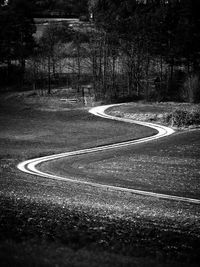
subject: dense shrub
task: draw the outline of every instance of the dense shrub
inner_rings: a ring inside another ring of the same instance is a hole
[[[193,125],[199,125],[200,123],[200,107],[190,109],[184,108],[177,109],[169,114],[166,118],[166,122],[170,122],[172,126],[183,127],[185,127]]]

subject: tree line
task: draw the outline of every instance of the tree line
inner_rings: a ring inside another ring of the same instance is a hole
[[[33,17],[33,7],[32,2],[28,2],[24,0],[11,0],[5,5],[5,1],[1,1],[0,10],[0,62],[1,66],[0,71],[1,76],[0,83],[5,84],[9,83],[13,80],[15,83],[17,78],[20,83],[23,79],[25,72],[26,59],[33,53],[35,45],[35,41],[33,35],[36,30],[36,28]],[[17,66],[12,64],[14,61],[17,62]]]
[[[65,85],[75,87],[79,93],[82,85],[91,84],[96,98],[111,101],[142,99],[164,101],[169,100],[199,102],[200,98],[200,34],[199,30],[200,22],[200,4],[198,0],[107,0],[92,0],[88,1],[89,12],[93,13],[94,22],[72,27],[67,23],[51,23],[46,27],[40,40],[35,40],[31,37],[35,29],[31,15],[26,6],[28,2],[24,0],[13,0],[9,7],[3,7],[0,11],[6,24],[6,12],[13,12],[21,2],[16,18],[9,22],[4,29],[4,34],[0,31],[3,41],[0,45],[1,62],[7,62],[8,68],[11,61],[16,58],[20,63],[21,72],[23,77],[26,62],[26,79],[31,82],[34,88],[45,88],[50,94],[52,86]],[[20,29],[16,34],[16,26]],[[24,10],[22,16],[22,5]],[[5,34],[6,30],[10,34]]]
[[[152,93],[158,100],[173,99],[181,100],[188,99],[192,101],[199,101],[200,96],[199,79],[200,55],[200,2],[196,0],[123,0],[119,1],[111,0],[101,0],[97,1],[91,1],[96,24],[107,36],[107,40],[112,39],[112,44],[108,46],[115,49],[115,55],[117,59],[122,56],[121,62],[125,60],[125,64],[123,69],[127,77],[127,91],[137,95],[141,93],[146,95],[146,98],[151,97],[151,92],[152,80],[154,80],[154,89]]]
[[[87,15],[88,11],[88,9],[87,0],[38,0],[36,1],[35,2],[35,8],[34,15],[37,17],[79,17],[85,15]]]

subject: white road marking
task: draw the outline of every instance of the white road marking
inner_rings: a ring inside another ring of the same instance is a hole
[[[43,172],[37,169],[37,166],[42,163],[45,162],[58,159],[63,158],[98,152],[128,146],[142,143],[147,142],[158,139],[163,137],[168,136],[174,133],[174,130],[168,127],[151,123],[132,120],[130,119],[120,118],[105,114],[105,110],[111,107],[117,105],[104,105],[106,106],[101,106],[90,109],[89,112],[97,116],[104,118],[125,122],[137,124],[149,127],[154,129],[158,131],[158,133],[152,136],[143,138],[137,140],[127,141],[119,143],[97,147],[86,149],[78,150],[70,152],[63,153],[32,159],[19,163],[17,166],[18,169],[26,173],[46,178],[76,183],[93,186],[101,188],[132,193],[146,196],[159,198],[163,199],[179,201],[197,204],[200,204],[200,200],[191,198],[183,197],[152,192],[121,187],[101,184],[97,183],[84,181],[71,179],[69,178],[51,174]]]

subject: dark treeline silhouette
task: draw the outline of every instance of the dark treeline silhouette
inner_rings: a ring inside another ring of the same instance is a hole
[[[1,85],[7,84],[8,85],[14,83],[18,85],[22,85],[24,78],[26,64],[26,60],[34,50],[35,45],[35,41],[33,37],[33,33],[37,30],[36,29],[33,18],[33,1],[19,0],[10,0],[7,5],[3,5],[3,0],[0,9],[0,65],[1,63],[0,73],[1,77],[0,82]],[[15,64],[12,63],[15,62]]]
[[[76,88],[78,93],[83,85],[88,85],[92,87],[96,99],[104,99],[108,101],[121,101],[139,99],[162,101],[182,101],[199,102],[200,96],[200,2],[196,0],[105,0],[89,0],[87,7],[93,18],[93,21],[72,26],[66,22],[51,23],[45,28],[41,37],[37,40],[32,37],[35,30],[33,19],[34,11],[31,4],[45,5],[54,10],[56,2],[56,6],[74,2],[67,1],[38,1],[12,0],[8,6],[1,6],[1,26],[0,61],[6,65],[4,79],[11,80],[9,74],[14,74],[9,70],[15,65],[11,64],[13,60],[17,61],[21,75],[17,76],[36,89],[44,89],[51,93],[51,86],[70,86]]]
[[[200,2],[197,0],[171,0],[167,1],[163,0],[100,0],[96,1],[91,1],[93,4],[92,8],[97,27],[105,33],[109,49],[114,49],[116,58],[123,57],[125,64],[123,67],[128,85],[120,84],[128,91],[128,95],[145,95],[147,99],[152,97],[161,100],[173,99],[174,100],[182,100],[199,101],[200,97],[199,79],[200,55]],[[109,44],[111,39],[114,40]],[[113,87],[112,90],[118,89]]]
[[[86,0],[37,0],[39,1],[35,1],[35,16],[38,17],[78,17],[89,14],[88,13],[88,4],[87,6],[88,1]]]

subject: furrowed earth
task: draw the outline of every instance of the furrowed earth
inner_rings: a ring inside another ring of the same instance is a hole
[[[160,199],[85,185],[47,179],[22,173],[15,167],[19,162],[31,158],[84,148],[86,148],[154,135],[155,131],[150,128],[97,118],[87,112],[87,109],[77,104],[60,103],[59,99],[48,97],[38,101],[35,97],[20,96],[10,97],[1,96],[0,123],[1,127],[0,138],[0,179],[1,183],[0,192],[1,209],[0,216],[0,258],[1,266],[158,266],[198,266],[200,242],[200,210],[199,205]],[[75,158],[42,164],[40,168],[75,179],[89,180],[105,184],[114,184],[146,190],[199,198],[199,141],[199,130],[190,132],[179,132],[170,137],[144,144]]]

